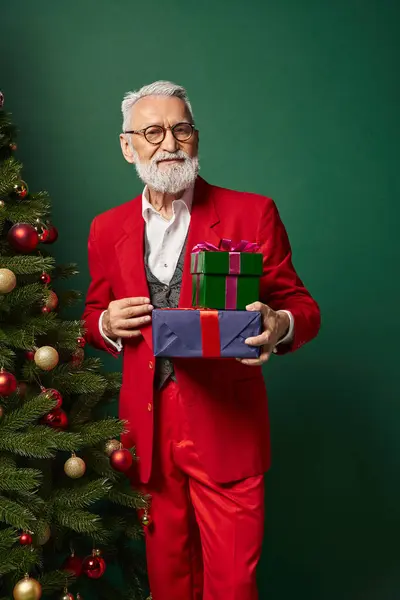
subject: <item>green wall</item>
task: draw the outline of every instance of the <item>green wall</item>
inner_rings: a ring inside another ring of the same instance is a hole
[[[400,579],[400,398],[398,381],[399,299],[397,226],[400,216],[398,163],[399,107],[399,3],[391,0],[248,0],[161,1],[87,0],[65,2],[16,0],[2,5],[0,32],[1,88],[21,130],[19,152],[31,188],[49,190],[54,200],[54,217],[62,236],[55,249],[59,261],[77,261],[82,271],[74,286],[87,289],[86,240],[90,221],[97,213],[137,195],[142,187],[119,152],[120,102],[124,92],[163,77],[187,86],[201,133],[201,173],[209,182],[272,196],[276,200],[291,238],[296,267],[322,308],[323,324],[319,339],[292,356],[273,360],[264,370],[270,393],[274,463],[268,478],[266,543],[260,570],[260,597],[273,600],[391,600],[399,597]]]

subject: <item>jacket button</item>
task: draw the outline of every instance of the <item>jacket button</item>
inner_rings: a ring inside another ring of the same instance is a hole
[[[149,412],[153,411],[152,410],[152,404],[150,403],[148,403],[147,407]]]
[[[153,368],[154,364],[153,366],[153,361],[149,361],[149,368],[152,369],[153,369]]]

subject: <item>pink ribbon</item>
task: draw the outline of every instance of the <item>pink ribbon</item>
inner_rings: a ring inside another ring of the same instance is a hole
[[[202,242],[193,247],[192,253],[196,253],[204,251],[216,251],[239,252],[257,252],[260,247],[257,243],[251,242],[245,240],[235,243],[231,239],[223,238],[220,242],[218,247],[213,244],[209,242]]]

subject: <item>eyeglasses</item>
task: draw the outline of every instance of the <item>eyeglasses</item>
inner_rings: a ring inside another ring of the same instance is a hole
[[[182,122],[174,125],[174,126],[166,128],[158,125],[149,126],[144,129],[138,130],[125,131],[124,134],[132,134],[143,135],[150,144],[159,145],[165,138],[167,129],[171,130],[172,134],[177,141],[182,142],[188,141],[192,136],[195,130],[195,125],[186,122]]]

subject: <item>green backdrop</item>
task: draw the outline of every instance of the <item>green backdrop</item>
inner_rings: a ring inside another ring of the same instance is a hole
[[[46,189],[52,194],[60,239],[54,250],[59,261],[78,261],[81,273],[74,286],[87,289],[86,242],[90,221],[97,213],[136,196],[142,187],[119,152],[120,102],[124,92],[159,78],[171,79],[187,86],[201,133],[201,173],[209,182],[272,196],[277,202],[293,246],[295,265],[322,308],[323,326],[318,339],[294,355],[272,360],[264,370],[270,393],[274,463],[268,478],[266,543],[260,568],[260,597],[273,600],[395,600],[400,595],[400,437],[398,265],[399,171],[399,3],[394,0],[254,0],[150,1],[146,2],[89,0],[63,2],[16,0],[2,4],[0,32],[1,88],[21,130],[18,156],[24,161],[26,178],[33,190]],[[108,367],[121,366],[107,359]]]

